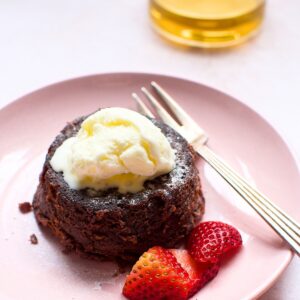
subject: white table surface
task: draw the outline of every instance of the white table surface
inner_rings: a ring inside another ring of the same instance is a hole
[[[147,12],[148,1],[144,0],[111,0],[107,1],[91,0],[53,0],[49,1],[27,0],[2,0],[0,4],[0,107],[29,92],[48,84],[72,77],[90,74],[117,71],[136,71],[168,74],[195,80],[229,93],[257,111],[269,121],[284,138],[299,161],[300,153],[299,123],[300,103],[300,2],[296,0],[269,0],[267,8],[267,15],[262,33],[255,39],[236,49],[214,53],[195,50],[185,50],[171,46],[163,41],[151,30]],[[300,299],[300,260],[295,257],[291,264],[275,285],[260,299],[264,300],[293,300]]]

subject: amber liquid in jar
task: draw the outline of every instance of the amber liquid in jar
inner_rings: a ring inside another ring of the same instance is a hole
[[[150,0],[150,15],[155,29],[162,35],[168,39],[181,44],[192,46],[210,48],[217,48],[230,46],[238,44],[246,40],[257,32],[262,22],[263,18],[265,2],[264,0]]]

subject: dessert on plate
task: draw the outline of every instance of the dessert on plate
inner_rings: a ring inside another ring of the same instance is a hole
[[[192,148],[182,136],[165,124],[156,120],[151,120],[133,111],[122,108],[105,108],[85,117],[81,117],[67,124],[49,147],[33,202],[34,213],[38,222],[49,229],[60,241],[66,252],[74,251],[82,255],[107,260],[133,261],[150,247],[157,246],[172,248],[179,245],[204,214],[204,204],[198,171],[195,165],[195,154]]]

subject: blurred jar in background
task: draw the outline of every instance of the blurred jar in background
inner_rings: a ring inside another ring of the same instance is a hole
[[[160,34],[168,39],[181,44],[198,47],[213,48],[225,47],[239,44],[256,34],[260,27],[263,19],[265,3],[265,0],[150,0],[150,14],[154,27]]]

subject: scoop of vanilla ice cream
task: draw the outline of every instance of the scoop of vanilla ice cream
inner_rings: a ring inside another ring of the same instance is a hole
[[[159,128],[154,125],[150,120],[138,113],[124,108],[105,108],[91,115],[83,122],[77,135],[66,140],[61,146],[57,148],[50,162],[53,169],[57,172],[63,172],[64,179],[72,189],[93,188],[97,190],[101,190],[109,188],[118,188],[119,192],[123,193],[130,192],[134,193],[143,189],[143,184],[147,180],[169,172],[174,168],[175,162],[175,154],[168,141]]]

